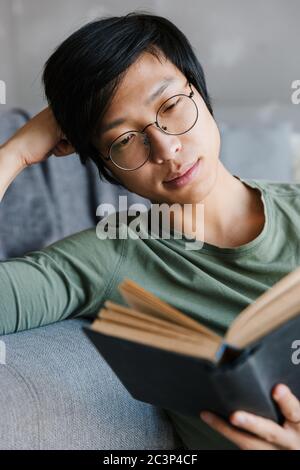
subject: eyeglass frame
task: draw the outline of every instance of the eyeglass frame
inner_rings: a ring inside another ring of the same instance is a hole
[[[134,171],[140,168],[148,161],[151,154],[151,141],[150,144],[150,149],[149,154],[147,158],[141,165],[136,168],[130,169],[126,169],[119,166],[115,163],[111,157],[111,149],[114,143],[122,136],[130,132],[137,132],[143,134],[148,138],[147,134],[144,133],[145,129],[150,126],[154,124],[166,134],[169,135],[182,135],[190,131],[195,125],[198,119],[199,113],[198,108],[196,103],[192,97],[194,96],[194,92],[191,87],[191,83],[188,81],[188,85],[191,91],[190,91],[189,95],[182,93],[174,95],[165,100],[160,106],[156,114],[156,120],[148,124],[144,127],[142,131],[134,130],[129,130],[121,134],[111,142],[108,151],[108,155],[107,157],[100,152],[98,153],[103,156],[104,160],[109,161],[109,160],[118,168],[124,171]],[[181,133],[173,133],[165,132],[165,130],[160,127],[157,120],[159,112],[165,103],[176,96],[185,96],[191,99],[195,105],[196,109],[196,118],[192,126],[187,130]]]

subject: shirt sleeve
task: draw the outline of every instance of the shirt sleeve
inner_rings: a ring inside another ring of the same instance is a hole
[[[124,240],[98,239],[95,228],[83,231],[61,240],[41,250],[28,253],[21,257],[12,258],[0,263],[0,334],[6,334],[33,328],[56,322],[70,317],[93,316],[97,314],[101,306],[106,293],[110,289],[122,262]]]

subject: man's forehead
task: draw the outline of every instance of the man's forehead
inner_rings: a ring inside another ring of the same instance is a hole
[[[154,75],[156,74],[160,75],[168,73],[173,73],[178,69],[168,58],[164,56],[162,52],[157,54],[153,54],[149,52],[144,52],[138,57],[132,65],[128,68],[127,73],[129,80],[134,76],[135,78],[138,74],[142,75],[149,76],[149,72]]]
[[[118,87],[116,94],[117,100],[130,99],[135,96],[136,96],[137,90],[145,96],[148,95],[152,95],[157,87],[163,82],[172,78],[174,83],[175,79],[180,80],[181,72],[174,64],[164,57],[157,57],[149,53],[143,53],[127,70]]]
[[[156,100],[169,86],[174,85],[179,82],[179,77],[172,75],[164,75],[157,78],[148,82],[144,82],[138,89],[133,86],[130,91],[123,93],[123,101],[126,101],[127,97],[130,100],[132,96],[136,97],[140,105],[144,106],[148,106]],[[132,95],[130,94],[131,90]]]

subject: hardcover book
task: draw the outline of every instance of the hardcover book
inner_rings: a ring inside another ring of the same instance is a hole
[[[299,345],[299,361],[293,360],[297,352],[293,348],[300,338],[300,267],[284,277],[243,310],[232,323],[223,338],[204,325],[160,299],[131,280],[126,278],[118,287],[128,307],[107,300],[90,327],[84,327],[84,331],[134,399],[188,415],[198,416],[202,410],[209,410],[227,419],[230,414],[237,410],[244,410],[280,422],[283,418],[271,395],[272,388],[278,383],[286,383],[295,395],[300,398],[300,361],[300,340]]]

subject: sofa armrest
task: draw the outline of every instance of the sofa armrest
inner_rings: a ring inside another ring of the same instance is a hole
[[[133,399],[83,333],[82,326],[88,324],[86,320],[66,320],[66,321],[35,329],[1,337],[6,347],[6,364],[0,364],[0,414],[1,418],[0,435],[0,449],[131,449],[173,449],[181,445],[166,414],[160,409]]]

